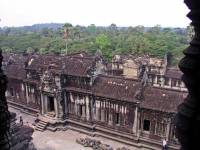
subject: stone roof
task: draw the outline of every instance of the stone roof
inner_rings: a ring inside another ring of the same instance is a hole
[[[27,65],[26,69],[36,70],[40,69],[41,70],[45,70],[48,68],[53,70],[58,73],[61,73],[61,71],[65,74],[77,76],[86,76],[88,75],[88,71],[92,68],[95,62],[95,61],[94,57],[88,57],[90,56],[84,57],[84,56],[79,54],[79,55],[60,56],[52,55],[34,55],[31,57],[27,63]]]
[[[183,74],[179,69],[173,68],[168,68],[166,71],[165,76],[170,78],[181,79],[181,77]]]
[[[101,75],[96,78],[93,86],[92,89],[93,94],[97,96],[107,97],[109,98],[121,100],[133,102],[136,102],[135,96],[136,92],[139,88],[140,84],[138,81],[134,80],[127,79],[123,78],[110,76],[105,76]]]
[[[146,87],[144,93],[144,99],[141,103],[141,107],[144,108],[148,109],[155,110],[159,111],[172,113],[177,112],[177,108],[179,104],[183,102],[184,98],[188,95],[187,94],[186,92],[182,92],[168,89],[159,88],[148,86],[150,87]]]
[[[95,59],[91,58],[86,58],[68,57],[70,58],[65,58],[64,61],[64,74],[79,76],[86,76],[88,75],[90,70],[94,67],[95,63]]]
[[[24,65],[24,64],[27,60],[28,59],[27,55],[17,54],[5,54],[4,52],[3,57],[3,64],[6,65],[11,64],[15,64]]]
[[[26,72],[24,66],[25,63],[27,59],[27,56],[26,56],[19,54],[3,54],[4,59],[3,60],[3,69],[8,78],[10,78],[22,80],[26,78]]]
[[[15,79],[22,80],[26,78],[26,72],[23,66],[16,64],[9,64],[11,65],[7,65],[4,69],[4,71],[8,78],[11,78]]]
[[[94,56],[80,54],[63,56],[55,55],[28,55],[12,54],[10,57],[7,53],[4,56],[4,62],[3,66],[5,71],[5,74],[10,78],[22,80],[26,82],[37,82],[26,79],[26,69],[29,69],[39,71],[43,71],[48,68],[58,73],[63,73],[68,75],[79,76],[88,76],[90,72],[95,66],[95,61],[96,61]],[[141,83],[138,81],[133,79],[129,79],[122,77],[118,77],[102,75],[98,75],[95,79],[93,85],[90,90],[84,91],[93,95],[108,98],[114,99],[122,101],[133,102],[137,102],[136,96],[138,92],[141,88]],[[141,102],[141,108],[172,113],[176,112],[177,107],[183,100],[187,93],[182,92],[173,90],[153,87],[150,86],[145,88],[143,92],[143,96],[144,98]],[[182,74],[179,70],[175,69],[169,68],[166,72],[165,76],[168,77],[180,79]],[[72,90],[76,91],[79,89],[73,89],[73,87],[67,87],[66,91],[67,90]]]

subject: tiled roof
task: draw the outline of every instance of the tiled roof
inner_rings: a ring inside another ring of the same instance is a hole
[[[166,72],[165,76],[171,78],[181,79],[181,77],[183,74],[180,70],[176,69],[173,68],[172,70],[172,68],[168,68],[166,71]]]
[[[87,76],[88,71],[92,66],[93,68],[94,60],[94,59],[89,57],[85,57],[87,58],[80,56],[79,58],[76,54],[76,56],[64,56],[46,55],[36,55],[29,58],[29,62],[27,64],[27,69],[38,70],[39,68],[43,70],[45,70],[48,68],[58,72],[64,71],[62,72],[65,74],[79,76]]]
[[[4,69],[4,71],[8,78],[10,78],[22,80],[26,78],[26,72],[23,66],[16,64],[9,64],[11,65],[7,65]]]
[[[102,76],[103,75],[96,77],[94,84],[92,88],[93,91],[92,91],[94,95],[106,97],[115,99],[127,101],[133,102],[137,101],[135,99],[135,95],[137,91],[139,88],[139,82],[138,82],[135,80],[131,80],[123,78],[116,77]]]
[[[184,98],[186,97],[187,93],[183,92],[176,91],[168,89],[164,89],[148,86],[150,87],[146,87],[144,93],[144,99],[141,103],[141,107],[144,108],[148,109],[161,111],[166,112],[176,112],[177,110],[177,106],[181,103],[182,103]]]

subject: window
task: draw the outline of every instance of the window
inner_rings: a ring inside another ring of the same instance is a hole
[[[10,95],[13,96],[14,96],[14,89],[12,88],[10,88]]]
[[[171,85],[172,87],[176,87],[176,80],[172,80]]]
[[[80,116],[82,116],[82,112],[83,110],[82,105],[79,105],[79,112]]]
[[[150,131],[150,120],[144,120],[143,125],[143,130],[146,131]]]
[[[117,124],[121,123],[119,122],[120,120],[120,114],[118,113],[116,113],[116,124]]]
[[[169,78],[165,78],[165,85],[169,86],[170,85],[169,80]]]

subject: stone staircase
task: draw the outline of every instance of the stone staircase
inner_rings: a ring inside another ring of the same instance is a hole
[[[48,112],[47,115],[49,117],[54,118],[55,116],[55,112]]]
[[[42,131],[43,132],[47,126],[48,122],[41,120],[36,124],[36,128],[35,129],[39,131]]]

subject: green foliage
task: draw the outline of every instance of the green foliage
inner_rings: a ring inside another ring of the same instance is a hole
[[[9,47],[5,47],[7,46],[3,47],[2,46],[2,51],[6,53],[12,53],[13,51],[13,49]]]
[[[32,47],[28,47],[26,51],[26,53],[34,53],[34,49]]]
[[[92,24],[87,27],[76,25],[78,26],[73,26],[69,22],[64,24],[50,24],[34,25],[30,27],[8,28],[0,28],[0,46],[4,52],[19,52],[17,53],[29,52],[30,53],[35,52],[43,54],[50,53],[65,53],[67,48],[67,52],[70,53],[82,51],[86,51],[90,53],[95,53],[97,49],[101,50],[103,55],[109,60],[115,54],[145,54],[143,53],[154,55],[159,57],[163,57],[167,53],[171,53],[173,58],[173,64],[176,64],[182,56],[182,50],[185,49],[190,39],[193,34],[193,30],[190,26],[186,29],[178,28],[163,28],[157,24],[155,27],[146,27],[142,26],[130,27],[119,27],[115,24],[111,24],[110,26],[106,27],[99,27]],[[63,39],[64,31],[67,32],[67,39]]]
[[[105,34],[101,34],[96,37],[96,41],[95,42],[99,49],[100,48],[102,50],[108,47],[110,43],[109,44],[109,39],[108,38]]]

